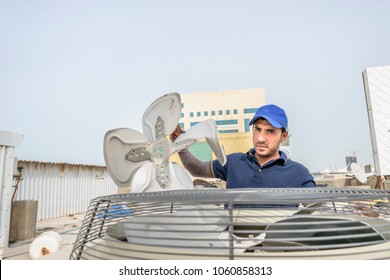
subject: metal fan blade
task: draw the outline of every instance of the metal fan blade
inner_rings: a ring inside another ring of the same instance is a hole
[[[170,177],[171,177],[168,185],[168,189],[172,190],[183,189],[193,189],[194,187],[192,180],[190,176],[186,170],[176,163],[175,162],[171,162],[169,163],[170,169],[169,167],[170,173]]]
[[[162,120],[165,126],[163,131],[165,135],[170,135],[174,130],[179,122],[180,118],[181,110],[181,99],[179,93],[171,93],[163,96],[154,101],[146,110],[143,115],[143,132],[147,139],[148,139],[149,143],[153,143],[159,135],[155,134],[158,130],[158,117]]]
[[[155,178],[155,169],[152,163],[153,162],[148,162],[144,164],[139,168],[134,176],[132,181],[131,192],[135,192],[139,193],[148,191],[148,189],[151,185],[151,181],[155,181],[151,178]]]
[[[177,164],[173,162],[169,162],[167,172],[168,170],[169,174],[161,173],[157,173],[154,162],[147,162],[140,168],[139,168],[134,177],[132,183],[132,192],[147,192],[168,190],[190,189],[194,188],[191,178],[185,170]],[[160,185],[160,181],[164,183],[164,186]]]
[[[226,162],[226,154],[223,148],[220,144],[218,139],[217,130],[217,126],[215,121],[211,119],[204,121],[199,123],[190,128],[180,135],[175,141],[175,142],[179,147],[181,143],[189,143],[194,144],[198,139],[205,138],[208,144],[214,153],[216,157],[221,163],[223,166]],[[185,147],[189,145],[185,145]]]
[[[229,247],[229,233],[226,233],[227,247],[218,237],[221,233],[225,231],[229,223],[229,218],[219,206],[215,206],[215,210],[209,205],[191,205],[188,207],[179,204],[173,207],[174,211],[160,216],[152,215],[133,216],[128,218],[124,223],[123,229],[129,243],[139,243],[147,245],[168,246],[172,246],[172,240],[175,240],[175,246],[186,248],[203,248],[213,248],[213,250],[227,250]]]
[[[132,155],[129,155],[130,151],[137,149],[143,149],[147,150],[148,146],[148,142],[144,135],[135,130],[127,128],[120,128],[118,129],[110,130],[105,134],[104,141],[104,156],[107,167],[110,174],[115,183],[120,187],[129,187],[135,174],[141,166],[145,164],[145,162],[149,161],[148,155],[141,155],[143,154],[134,155],[134,157],[141,157],[143,160],[133,161],[127,159]]]

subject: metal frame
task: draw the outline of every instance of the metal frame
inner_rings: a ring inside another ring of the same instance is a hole
[[[10,221],[11,213],[11,206],[13,194],[12,191],[12,185],[15,165],[14,148],[20,144],[23,139],[23,135],[18,134],[5,131],[0,131],[0,200],[1,204],[0,227],[0,248],[7,247],[9,242]]]

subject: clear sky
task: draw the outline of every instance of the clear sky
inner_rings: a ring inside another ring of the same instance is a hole
[[[293,159],[305,164],[311,172],[345,166],[345,157],[355,152],[361,165],[373,164],[372,152],[362,75],[366,67],[390,65],[390,1],[382,0],[300,0],[296,1],[228,0],[148,0],[144,1],[128,0],[45,0],[0,0],[0,129],[23,134],[25,139],[15,152],[19,159],[41,161],[104,165],[102,141],[106,131],[117,127],[128,127],[142,131],[141,121],[143,112],[154,99],[169,92],[189,93],[194,92],[265,87],[267,103],[277,104],[286,110],[289,119]]]

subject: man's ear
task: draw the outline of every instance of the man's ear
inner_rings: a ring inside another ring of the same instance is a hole
[[[285,141],[288,137],[288,131],[284,131],[283,133],[282,131],[282,135],[281,142]]]

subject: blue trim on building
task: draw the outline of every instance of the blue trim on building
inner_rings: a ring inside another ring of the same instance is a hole
[[[234,133],[238,133],[239,132],[238,129],[230,129],[226,130],[218,130],[219,133],[223,134]]]
[[[244,113],[255,113],[256,112],[258,108],[246,108],[245,110],[244,108]]]
[[[216,121],[217,125],[231,125],[238,124],[238,120],[237,119],[234,119],[230,120],[218,120]]]

